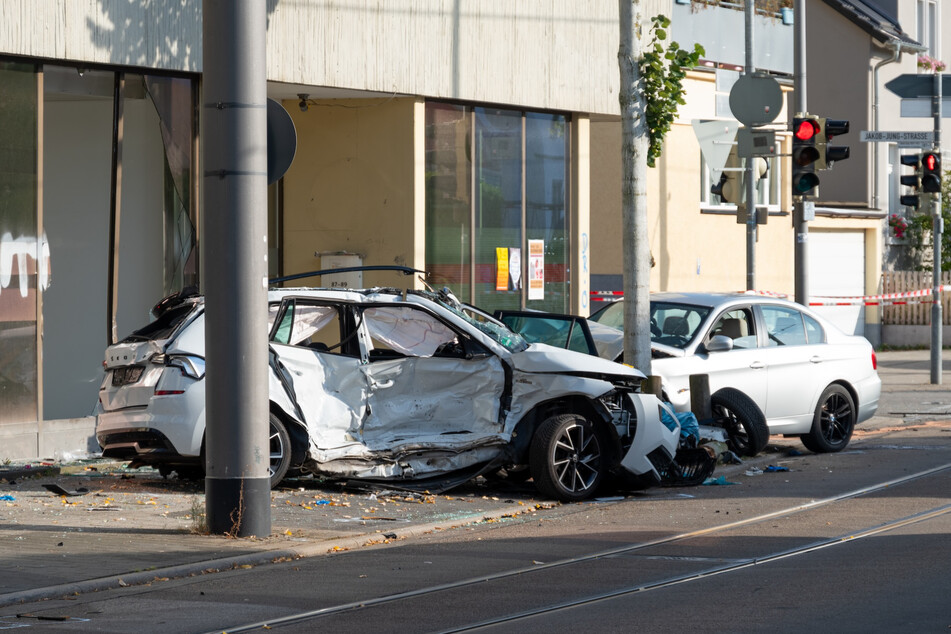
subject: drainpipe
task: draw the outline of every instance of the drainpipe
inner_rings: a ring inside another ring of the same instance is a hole
[[[873,131],[879,131],[879,70],[885,65],[897,62],[901,60],[902,42],[892,42],[894,48],[894,52],[893,56],[882,60],[875,65],[873,72],[873,100],[872,105]],[[875,147],[873,152],[872,181],[873,188],[872,193],[872,208],[877,210],[880,209],[880,193],[879,160],[880,150],[875,143]]]

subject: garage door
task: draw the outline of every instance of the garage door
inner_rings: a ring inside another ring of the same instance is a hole
[[[865,295],[865,235],[863,231],[826,231],[814,230],[809,232],[808,263],[808,288],[810,301],[820,301],[825,297],[860,297]],[[853,306],[814,306],[815,311],[847,333],[864,335],[865,307],[861,304]]]

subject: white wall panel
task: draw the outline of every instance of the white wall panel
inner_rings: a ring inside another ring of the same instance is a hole
[[[267,72],[269,80],[309,86],[324,86],[608,114],[618,114],[618,4],[612,0],[268,0]],[[73,61],[186,71],[201,70],[201,3],[190,0],[0,0],[0,53]],[[670,0],[651,0],[645,3],[643,17],[670,10]]]

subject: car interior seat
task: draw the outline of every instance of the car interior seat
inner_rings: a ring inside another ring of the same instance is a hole
[[[736,318],[728,318],[722,320],[718,329],[717,330],[717,334],[724,335],[734,340],[743,337],[748,336],[748,331],[747,322],[744,320]]]
[[[689,327],[686,319],[682,317],[673,316],[665,318],[663,326],[663,334],[684,337],[689,334]]]

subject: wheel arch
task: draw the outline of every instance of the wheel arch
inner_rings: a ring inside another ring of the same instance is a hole
[[[575,395],[558,398],[538,404],[521,418],[514,428],[511,446],[514,453],[513,462],[520,464],[527,464],[531,442],[536,432],[543,422],[553,416],[561,414],[579,414],[590,420],[609,441],[612,448],[611,457],[612,464],[617,464],[620,460],[620,440],[609,413],[599,402],[580,395]]]
[[[309,445],[309,433],[305,425],[295,417],[287,413],[279,404],[274,401],[269,401],[269,412],[279,418],[284,425],[287,431],[291,441],[292,461],[292,468],[299,466],[305,460],[308,453]]]

